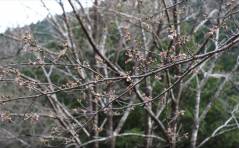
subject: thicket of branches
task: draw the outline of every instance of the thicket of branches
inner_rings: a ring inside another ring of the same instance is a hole
[[[32,25],[6,32],[0,38],[9,40],[11,46],[15,45],[15,51],[1,60],[0,74],[1,88],[1,115],[1,145],[15,146],[20,144],[24,147],[90,147],[94,148],[107,147],[111,148],[120,147],[143,147],[147,148],[160,147],[189,147],[193,148],[206,147],[229,147],[238,146],[239,142],[238,138],[239,84],[238,70],[239,62],[238,46],[239,38],[239,3],[234,0],[95,0],[92,8],[85,9],[79,0],[67,0],[73,11],[66,14],[64,3],[60,0],[55,1],[62,10],[62,16],[52,16],[49,12],[49,17],[38,25]],[[42,1],[43,6],[48,10],[47,5]]]

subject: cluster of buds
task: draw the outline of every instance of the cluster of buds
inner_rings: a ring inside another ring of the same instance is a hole
[[[135,50],[131,49],[127,49],[126,52],[127,60],[125,61],[125,65],[126,64],[132,61],[135,56]]]
[[[111,90],[108,92],[109,100],[111,101],[115,99],[116,98],[115,91],[116,90]]]
[[[9,112],[1,112],[0,115],[1,121],[3,121],[12,122],[11,113]]]
[[[160,58],[160,62],[162,63],[166,62],[164,61],[167,60],[168,56],[168,52],[167,51],[163,51],[159,53]]]
[[[97,64],[103,64],[104,62],[102,58],[100,56],[96,55],[95,54],[95,59]]]
[[[177,116],[183,116],[185,114],[185,110],[181,110],[177,112]]]
[[[98,74],[96,75],[95,76],[95,80],[98,81],[103,78],[102,77],[102,76]]]
[[[131,83],[127,86],[128,93],[131,95],[133,90],[133,85],[135,84]]]
[[[235,0],[229,0],[226,4],[227,8],[228,7],[234,6],[233,5],[235,2]]]
[[[128,28],[125,27],[124,29],[123,27],[124,37],[126,41],[127,42],[131,41],[132,37],[130,32],[129,32]]]
[[[171,58],[173,61],[177,61],[186,59],[187,57],[188,56],[184,53],[180,53],[179,55],[174,56]]]
[[[177,139],[177,141],[182,141],[189,138],[189,133],[184,133],[184,134],[179,136]]]
[[[178,37],[177,36],[176,30],[170,28],[168,31],[169,32],[168,37],[168,39],[173,40]]]
[[[46,138],[44,138],[40,137],[39,142],[45,145],[47,145],[49,142],[50,141]]]
[[[31,61],[28,62],[29,65],[43,65],[44,63],[44,61],[42,59],[38,58],[37,57],[36,61],[33,62]]]
[[[16,84],[18,84],[20,86],[24,86],[26,83],[20,76],[16,76],[15,80]]]
[[[25,35],[23,37],[23,42],[26,44],[32,41],[32,35],[29,33],[25,33]]]
[[[224,21],[221,25],[222,28],[227,31],[228,30],[228,26]]]
[[[77,87],[78,83],[76,82],[71,81],[69,80],[66,84],[67,89],[68,88],[72,88]]]
[[[173,46],[171,47],[171,51],[176,51],[176,47],[179,48],[186,44],[188,41],[189,43],[189,37],[187,36],[179,36],[178,35],[177,40]]]
[[[189,138],[189,133],[185,133],[182,135],[178,136],[177,141],[182,141]]]
[[[52,127],[50,131],[51,135],[55,135],[60,136],[60,129],[57,128],[59,127]]]
[[[33,123],[36,123],[38,121],[40,116],[38,115],[40,114],[34,113],[26,113],[24,117],[24,120],[30,120],[32,124]]]
[[[36,42],[33,38],[31,34],[30,33],[26,33],[23,38],[23,41],[25,45],[24,48],[25,51],[32,51],[30,52],[35,51],[39,50],[39,49],[35,47],[37,47]]]
[[[138,64],[136,68],[142,69],[146,68],[144,67],[151,64],[156,61],[151,57],[146,58],[145,53],[140,51],[132,50],[134,49],[129,49],[129,51],[128,49],[126,53],[127,57],[127,61],[126,59],[125,64],[126,64],[134,60],[135,62],[136,60]]]
[[[189,138],[189,133],[184,133],[183,136],[186,140],[187,139]]]
[[[5,68],[1,67],[0,68],[0,76],[2,77],[6,72],[5,73]]]
[[[122,113],[115,111],[114,113],[113,111],[113,116],[121,116],[122,114]]]
[[[4,96],[0,96],[1,101],[2,100],[6,100],[10,99],[10,96],[6,95],[2,95]]]
[[[141,6],[143,4],[143,0],[137,0],[137,1],[136,5],[140,6],[139,5]]]
[[[98,93],[94,93],[95,98],[96,100],[94,101],[100,101],[103,95]]]
[[[187,55],[184,53],[180,53],[177,55],[176,55],[172,53],[169,54],[169,53],[165,51],[161,51],[163,52],[160,52],[159,56],[161,57],[161,62],[163,62],[165,60],[169,62],[173,62],[183,60],[187,58]]]
[[[95,131],[98,133],[102,132],[103,130],[103,128],[101,127],[95,127]]]
[[[110,110],[108,107],[104,107],[103,111],[106,115]]]
[[[128,75],[126,75],[126,80],[127,82],[131,82],[132,80],[130,76]]]
[[[146,64],[149,65],[155,62],[157,62],[157,59],[152,56],[148,56],[148,58],[146,60]]]
[[[137,61],[141,61],[142,62],[146,61],[145,54],[139,51],[137,52],[136,52],[135,56]]]
[[[159,53],[159,56],[164,59],[167,57],[167,52],[165,51],[163,51]]]
[[[212,38],[218,28],[218,26],[213,26],[213,27],[209,29],[209,31],[206,35],[206,37],[211,38]]]
[[[66,141],[64,142],[67,146],[67,144],[71,144],[75,142],[73,138],[65,138],[64,140]]]
[[[144,96],[144,104],[145,106],[149,106],[151,104],[152,98],[151,96],[148,96],[144,94],[143,98]]]
[[[67,83],[62,85],[61,88],[61,89],[74,88],[78,86],[78,83],[73,81],[70,81],[70,79]]]
[[[161,75],[157,75],[156,73],[155,78],[155,79],[161,81],[162,80],[162,76]]]
[[[0,67],[0,77],[1,79],[8,74],[12,72],[15,72],[15,70],[10,68]]]
[[[174,135],[172,128],[167,128],[167,132],[166,130],[168,136],[171,137],[175,136]]]
[[[34,88],[37,84],[37,82],[28,80],[23,80],[25,79],[21,78],[21,76],[17,75],[15,79],[16,84],[22,87],[22,86],[28,88],[30,90]]]

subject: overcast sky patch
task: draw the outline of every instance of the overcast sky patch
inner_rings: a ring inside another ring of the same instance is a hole
[[[47,10],[43,6],[41,0],[0,0],[0,32],[3,32],[8,28],[20,27],[26,25],[33,23],[35,23],[40,20],[42,20],[49,14]],[[43,0],[46,5],[50,10],[52,14],[61,14],[62,12],[61,7],[57,4],[56,0]],[[92,4],[92,0],[79,0],[81,1],[83,6],[86,7],[90,7]],[[67,1],[68,0],[63,0],[64,4],[65,4],[65,8],[68,12],[71,11],[71,8]]]

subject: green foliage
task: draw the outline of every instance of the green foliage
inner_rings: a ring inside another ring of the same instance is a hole
[[[234,51],[233,49],[229,52],[224,53],[218,60],[218,64],[216,65],[215,70],[217,72],[228,72],[232,70],[234,66],[237,61],[237,57],[239,53],[237,49],[238,48],[234,48]]]
[[[132,136],[126,136],[124,137],[119,137],[117,140],[116,147],[117,147],[121,148],[119,147],[130,148],[139,147],[143,145],[143,139],[142,137]],[[132,128],[129,130],[125,131],[125,133],[134,133],[143,134],[143,130],[142,132],[140,128]]]
[[[106,47],[109,48],[113,48],[113,49],[117,48],[118,44],[120,40],[120,34],[118,30],[117,25],[115,23],[111,23],[108,31],[108,36],[106,42]]]

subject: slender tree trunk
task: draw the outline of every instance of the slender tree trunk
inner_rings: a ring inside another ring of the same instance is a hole
[[[145,114],[145,132],[144,130],[145,135],[152,135],[152,120],[150,116],[146,113]],[[152,89],[150,84],[151,82],[150,83],[150,78],[146,78],[145,83],[146,85],[145,94],[149,99],[152,95]],[[150,138],[145,138],[144,143],[144,147],[147,148],[151,148],[152,146],[152,140],[154,139]],[[152,104],[151,101],[148,105],[149,108],[152,109]]]
[[[201,89],[198,81],[198,77],[197,80],[197,91],[195,100],[194,115],[194,122],[192,131],[191,140],[191,148],[196,148],[197,140],[198,131],[199,127],[199,111],[200,107]]]
[[[99,43],[97,42],[98,36],[98,12],[96,7],[94,7],[93,22],[94,22],[93,26],[93,30],[92,35],[94,40],[97,45]],[[94,117],[93,121],[94,133],[94,137],[98,137],[99,136],[98,129],[98,115],[97,113]],[[95,98],[98,96],[95,96],[93,102],[93,113],[97,112],[98,110],[98,98]],[[99,148],[99,142],[94,142],[94,146],[92,147],[96,148]],[[95,54],[95,64],[97,65],[98,63],[97,54]],[[97,86],[93,88],[96,90],[93,90],[97,93],[99,90]],[[98,4],[98,0],[95,0],[94,3],[95,6],[99,5]],[[99,77],[95,75],[94,78]]]
[[[108,136],[111,137],[113,137],[109,139],[109,148],[114,148],[115,146],[115,138],[113,136],[113,118],[112,105],[109,105],[109,110],[107,114],[107,118],[108,124],[107,128],[108,132]]]
[[[172,139],[171,140],[171,148],[176,148],[177,146],[177,140],[178,134],[177,132],[179,112],[179,106],[181,94],[181,82],[179,82],[179,83],[175,85],[175,87],[174,91],[170,92],[172,93],[171,95],[173,100],[172,101],[172,112],[171,119],[172,119],[170,127],[172,132],[171,135]],[[180,32],[180,26],[178,25],[179,21],[178,11],[178,6],[177,4],[178,0],[173,0],[173,4],[176,5],[173,7],[173,11],[174,29],[175,29],[177,34],[176,41],[177,42],[179,38]],[[177,65],[175,73],[176,76],[180,75],[181,69],[181,67]],[[176,55],[179,55],[180,51],[180,48],[176,46],[178,45],[176,44],[175,43],[176,47]]]

